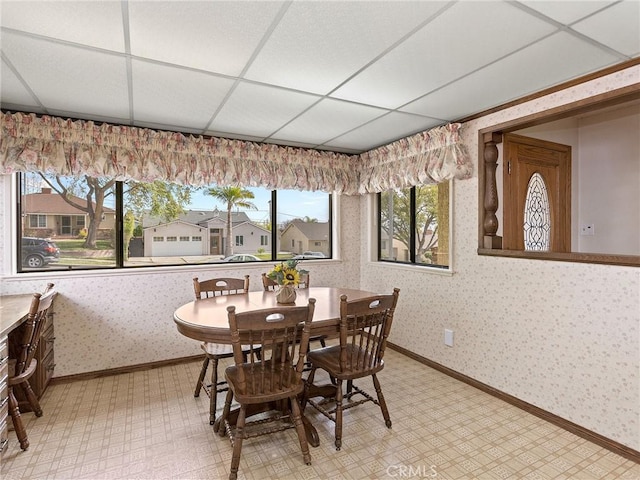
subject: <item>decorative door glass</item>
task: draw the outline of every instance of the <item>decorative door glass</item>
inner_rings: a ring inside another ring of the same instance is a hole
[[[532,251],[550,251],[551,224],[551,220],[549,199],[546,185],[543,177],[538,173],[534,173],[531,177],[527,189],[524,210],[524,242],[525,250]]]

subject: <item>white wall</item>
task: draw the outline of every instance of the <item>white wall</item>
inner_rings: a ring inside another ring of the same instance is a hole
[[[453,275],[437,274],[418,269],[371,262],[366,252],[362,253],[362,289],[390,291],[393,286],[401,288],[399,305],[390,340],[405,348],[632,448],[640,451],[640,268],[480,256],[476,253],[478,241],[478,175],[471,180],[453,182]],[[478,130],[616,88],[639,82],[640,66],[466,123],[463,129],[464,142],[473,158],[478,158]],[[446,347],[442,339],[445,327],[455,331],[454,347]],[[366,208],[361,208],[363,225],[370,221]],[[363,227],[362,242],[369,240],[367,229]],[[361,206],[368,204],[364,197]]]

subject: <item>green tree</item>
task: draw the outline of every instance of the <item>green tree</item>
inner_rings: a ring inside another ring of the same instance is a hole
[[[381,227],[388,235],[391,231],[393,238],[403,243],[409,251],[411,238],[415,235],[416,247],[416,259],[422,259],[423,255],[431,249],[437,241],[437,232],[438,228],[437,221],[438,208],[437,185],[415,186],[416,196],[415,230],[411,232],[410,203],[410,188],[385,192],[381,195]]]
[[[254,193],[245,188],[237,186],[229,186],[225,187],[216,187],[205,189],[205,195],[209,195],[226,204],[227,213],[226,226],[225,257],[233,254],[232,233],[232,222],[231,217],[233,208],[258,209],[250,200],[254,198]]]
[[[114,194],[115,179],[102,179],[88,176],[68,177],[40,174],[44,181],[69,204],[81,211],[86,213],[88,218],[87,233],[83,247],[92,249],[96,248],[97,233],[103,218],[105,207],[105,200]],[[133,182],[126,182],[127,209],[125,216],[130,213],[137,219],[141,219],[144,212],[148,211],[151,215],[160,216],[169,221],[179,216],[191,199],[192,187],[156,181],[151,183]],[[128,245],[128,238],[125,244],[125,252]]]
[[[69,204],[79,210],[86,213],[88,218],[87,233],[84,243],[84,248],[96,249],[97,232],[103,217],[105,200],[108,196],[113,195],[113,187],[116,181],[113,179],[101,179],[85,175],[76,177],[62,177],[55,175],[45,175],[41,173],[40,174],[44,181]],[[84,197],[84,202],[80,201]]]

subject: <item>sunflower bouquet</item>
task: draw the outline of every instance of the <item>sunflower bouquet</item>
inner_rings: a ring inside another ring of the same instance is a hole
[[[275,265],[271,271],[267,273],[267,277],[271,279],[280,285],[284,286],[288,285],[293,286],[297,286],[300,281],[300,275],[309,273],[308,271],[297,267],[299,260],[290,259]]]

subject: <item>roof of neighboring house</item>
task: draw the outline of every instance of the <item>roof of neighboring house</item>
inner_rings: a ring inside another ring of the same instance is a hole
[[[328,227],[328,222],[306,222],[300,219],[294,219],[288,225],[283,232],[283,234],[293,226],[297,227],[301,232],[308,239],[312,239],[319,240],[326,239],[328,232],[327,225]]]
[[[248,225],[256,229],[264,231],[264,232],[269,234],[272,232],[271,231],[251,221],[245,221],[247,222],[243,222],[236,224],[234,222],[233,226],[234,230],[237,227],[244,225]]]
[[[23,195],[23,211],[32,214],[65,215],[85,215],[85,212],[67,203],[61,195],[57,193],[35,193]],[[86,205],[86,199],[74,196],[68,196],[71,200],[77,203]],[[104,206],[103,209],[105,213],[115,213],[114,209]],[[95,206],[95,202],[91,203]]]
[[[206,226],[207,222],[213,219],[219,219],[223,222],[226,222],[227,217],[227,213],[216,209],[214,210],[189,210],[179,216],[176,220],[197,225]],[[163,217],[157,217],[145,216],[143,219],[143,226],[144,228],[161,224],[162,223],[168,223]],[[250,217],[244,212],[235,211],[237,212],[232,212],[231,220],[233,225],[250,221]]]
[[[204,228],[200,226],[199,225],[180,220],[174,220],[172,221],[166,222],[154,225],[149,226],[144,228],[144,230],[148,230],[150,228],[165,228],[175,224],[181,224],[195,229],[196,228]]]

